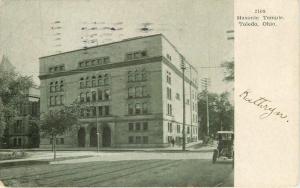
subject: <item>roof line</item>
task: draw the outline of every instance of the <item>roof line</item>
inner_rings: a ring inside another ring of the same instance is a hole
[[[151,37],[155,36],[162,35],[161,33],[157,34],[149,35],[146,36],[134,37],[118,41],[108,43],[94,46],[90,47],[84,49],[84,48],[73,50],[61,53],[55,54],[50,55],[46,56],[39,57],[39,59],[45,58],[53,56],[56,56],[68,53],[79,51],[86,50],[99,47],[104,46],[105,46],[109,45],[123,42],[128,41],[135,40],[143,38]]]

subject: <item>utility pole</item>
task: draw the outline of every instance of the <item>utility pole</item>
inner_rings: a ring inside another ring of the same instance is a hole
[[[96,132],[97,136],[97,152],[99,152],[100,142],[99,144],[100,135],[98,123],[98,106],[96,106],[96,122],[97,134]]]
[[[182,77],[183,75],[182,79],[183,95],[182,99],[183,97],[183,126],[182,133],[183,141],[182,150],[185,151],[186,145],[186,140],[185,136],[186,138],[185,131],[185,67],[184,58],[181,54],[181,61]]]
[[[210,82],[209,78],[203,78],[202,80],[201,78],[201,83],[205,90],[206,96],[206,102],[207,118],[207,134],[209,137],[209,126],[210,128],[209,121],[209,109],[208,100],[209,102],[208,93],[208,86],[210,83]]]

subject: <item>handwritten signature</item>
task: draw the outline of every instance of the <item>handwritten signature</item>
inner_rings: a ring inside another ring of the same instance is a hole
[[[271,115],[276,116],[282,119],[286,120],[286,122],[289,122],[288,117],[287,115],[283,113],[278,110],[278,107],[272,106],[271,102],[272,101],[264,97],[252,98],[250,95],[251,91],[247,90],[246,90],[239,95],[239,97],[243,99],[244,101],[254,105],[263,110],[263,114],[262,112],[259,116],[260,119],[264,119],[270,117]]]

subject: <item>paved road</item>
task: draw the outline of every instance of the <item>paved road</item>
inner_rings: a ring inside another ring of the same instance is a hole
[[[228,187],[228,176],[232,171],[232,164],[228,161],[222,161],[216,164],[211,164],[211,153],[171,153],[127,152],[101,153],[96,156],[88,157],[90,158],[73,159],[55,162],[48,164],[28,166],[17,166],[0,170],[0,179],[8,186],[52,186],[56,187],[61,186],[117,186],[115,187],[124,186],[212,186],[221,185],[225,180]]]

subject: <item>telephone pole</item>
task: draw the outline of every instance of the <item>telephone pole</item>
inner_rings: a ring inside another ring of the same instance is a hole
[[[208,86],[210,83],[210,79],[208,78],[204,78],[200,80],[202,81],[201,82],[202,88],[203,86],[206,94],[206,102],[207,118],[207,134],[209,137],[209,126],[210,128],[209,121],[209,111],[208,100],[209,102],[208,93]]]
[[[183,141],[182,150],[185,151],[186,147],[186,141],[185,136],[186,138],[185,131],[185,69],[186,69],[184,61],[184,58],[181,54],[181,61],[182,77],[183,75],[182,79],[183,95],[182,100],[183,98],[183,126],[182,133]]]

